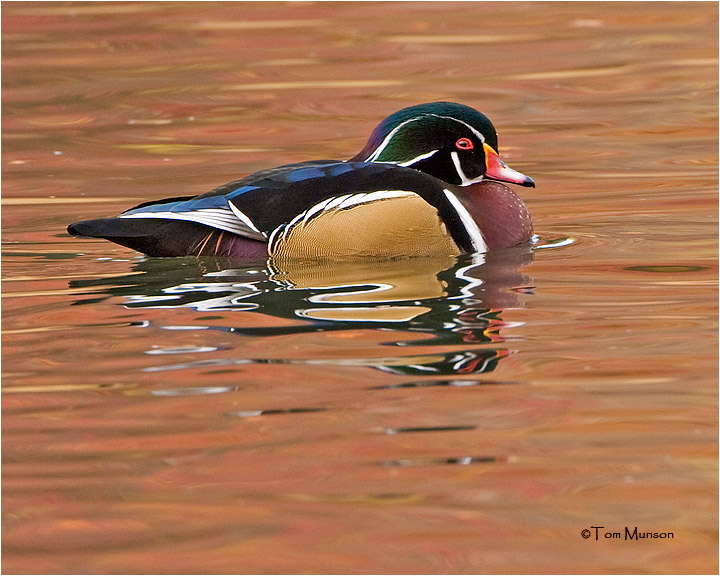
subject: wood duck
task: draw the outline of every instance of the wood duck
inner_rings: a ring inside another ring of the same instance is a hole
[[[67,227],[71,235],[104,238],[152,256],[218,255],[242,259],[271,258],[275,261],[304,258],[387,258],[472,253],[513,246],[531,240],[533,230],[529,212],[520,198],[500,181],[534,187],[534,180],[510,168],[499,158],[496,130],[487,117],[470,107],[450,102],[433,102],[405,108],[384,119],[373,132],[363,150],[347,161],[310,161],[263,170],[195,197],[179,197],[143,203],[115,217],[77,222]]]

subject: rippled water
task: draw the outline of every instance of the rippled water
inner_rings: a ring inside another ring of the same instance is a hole
[[[3,571],[10,573],[696,573],[717,573],[717,5],[713,3],[2,3],[3,522]],[[537,189],[521,191],[534,217],[540,247],[456,258],[306,267],[182,258],[148,258],[107,242],[69,238],[64,227],[74,220],[112,215],[144,200],[201,192],[261,168],[315,158],[348,158],[358,151],[377,121],[403,106],[439,99],[460,101],[486,112],[500,132],[501,153],[511,166],[535,178]],[[625,530],[671,534],[672,538],[625,540]]]

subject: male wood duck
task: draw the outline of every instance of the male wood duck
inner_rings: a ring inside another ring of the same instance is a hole
[[[152,256],[217,255],[243,259],[271,257],[276,260],[308,258],[384,258],[472,253],[508,247],[530,241],[533,231],[529,212],[521,199],[500,181],[534,187],[533,179],[511,169],[499,158],[496,130],[486,116],[467,106],[446,102],[433,102],[405,108],[386,118],[373,132],[363,150],[347,161],[310,161],[263,170],[198,196],[173,198],[143,203],[115,217],[77,222],[68,227],[69,234],[104,238]]]

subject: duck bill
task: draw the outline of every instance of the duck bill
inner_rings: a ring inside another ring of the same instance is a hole
[[[498,154],[492,147],[487,144],[483,144],[485,152],[486,166],[485,178],[492,180],[516,184],[527,187],[535,187],[534,181],[529,177],[510,168],[500,159]]]

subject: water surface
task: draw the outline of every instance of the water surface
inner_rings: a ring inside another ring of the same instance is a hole
[[[717,573],[717,5],[713,3],[3,3],[2,263],[3,267],[3,570],[10,573]],[[533,215],[540,248],[407,262],[300,266],[181,258],[149,258],[103,241],[71,238],[63,231],[71,221],[111,215],[145,200],[198,193],[259,169],[296,161],[353,156],[379,120],[403,106],[440,99],[462,102],[486,112],[499,130],[501,154],[510,165],[536,179],[536,190],[520,190]],[[605,538],[626,528],[674,537],[636,540]]]

